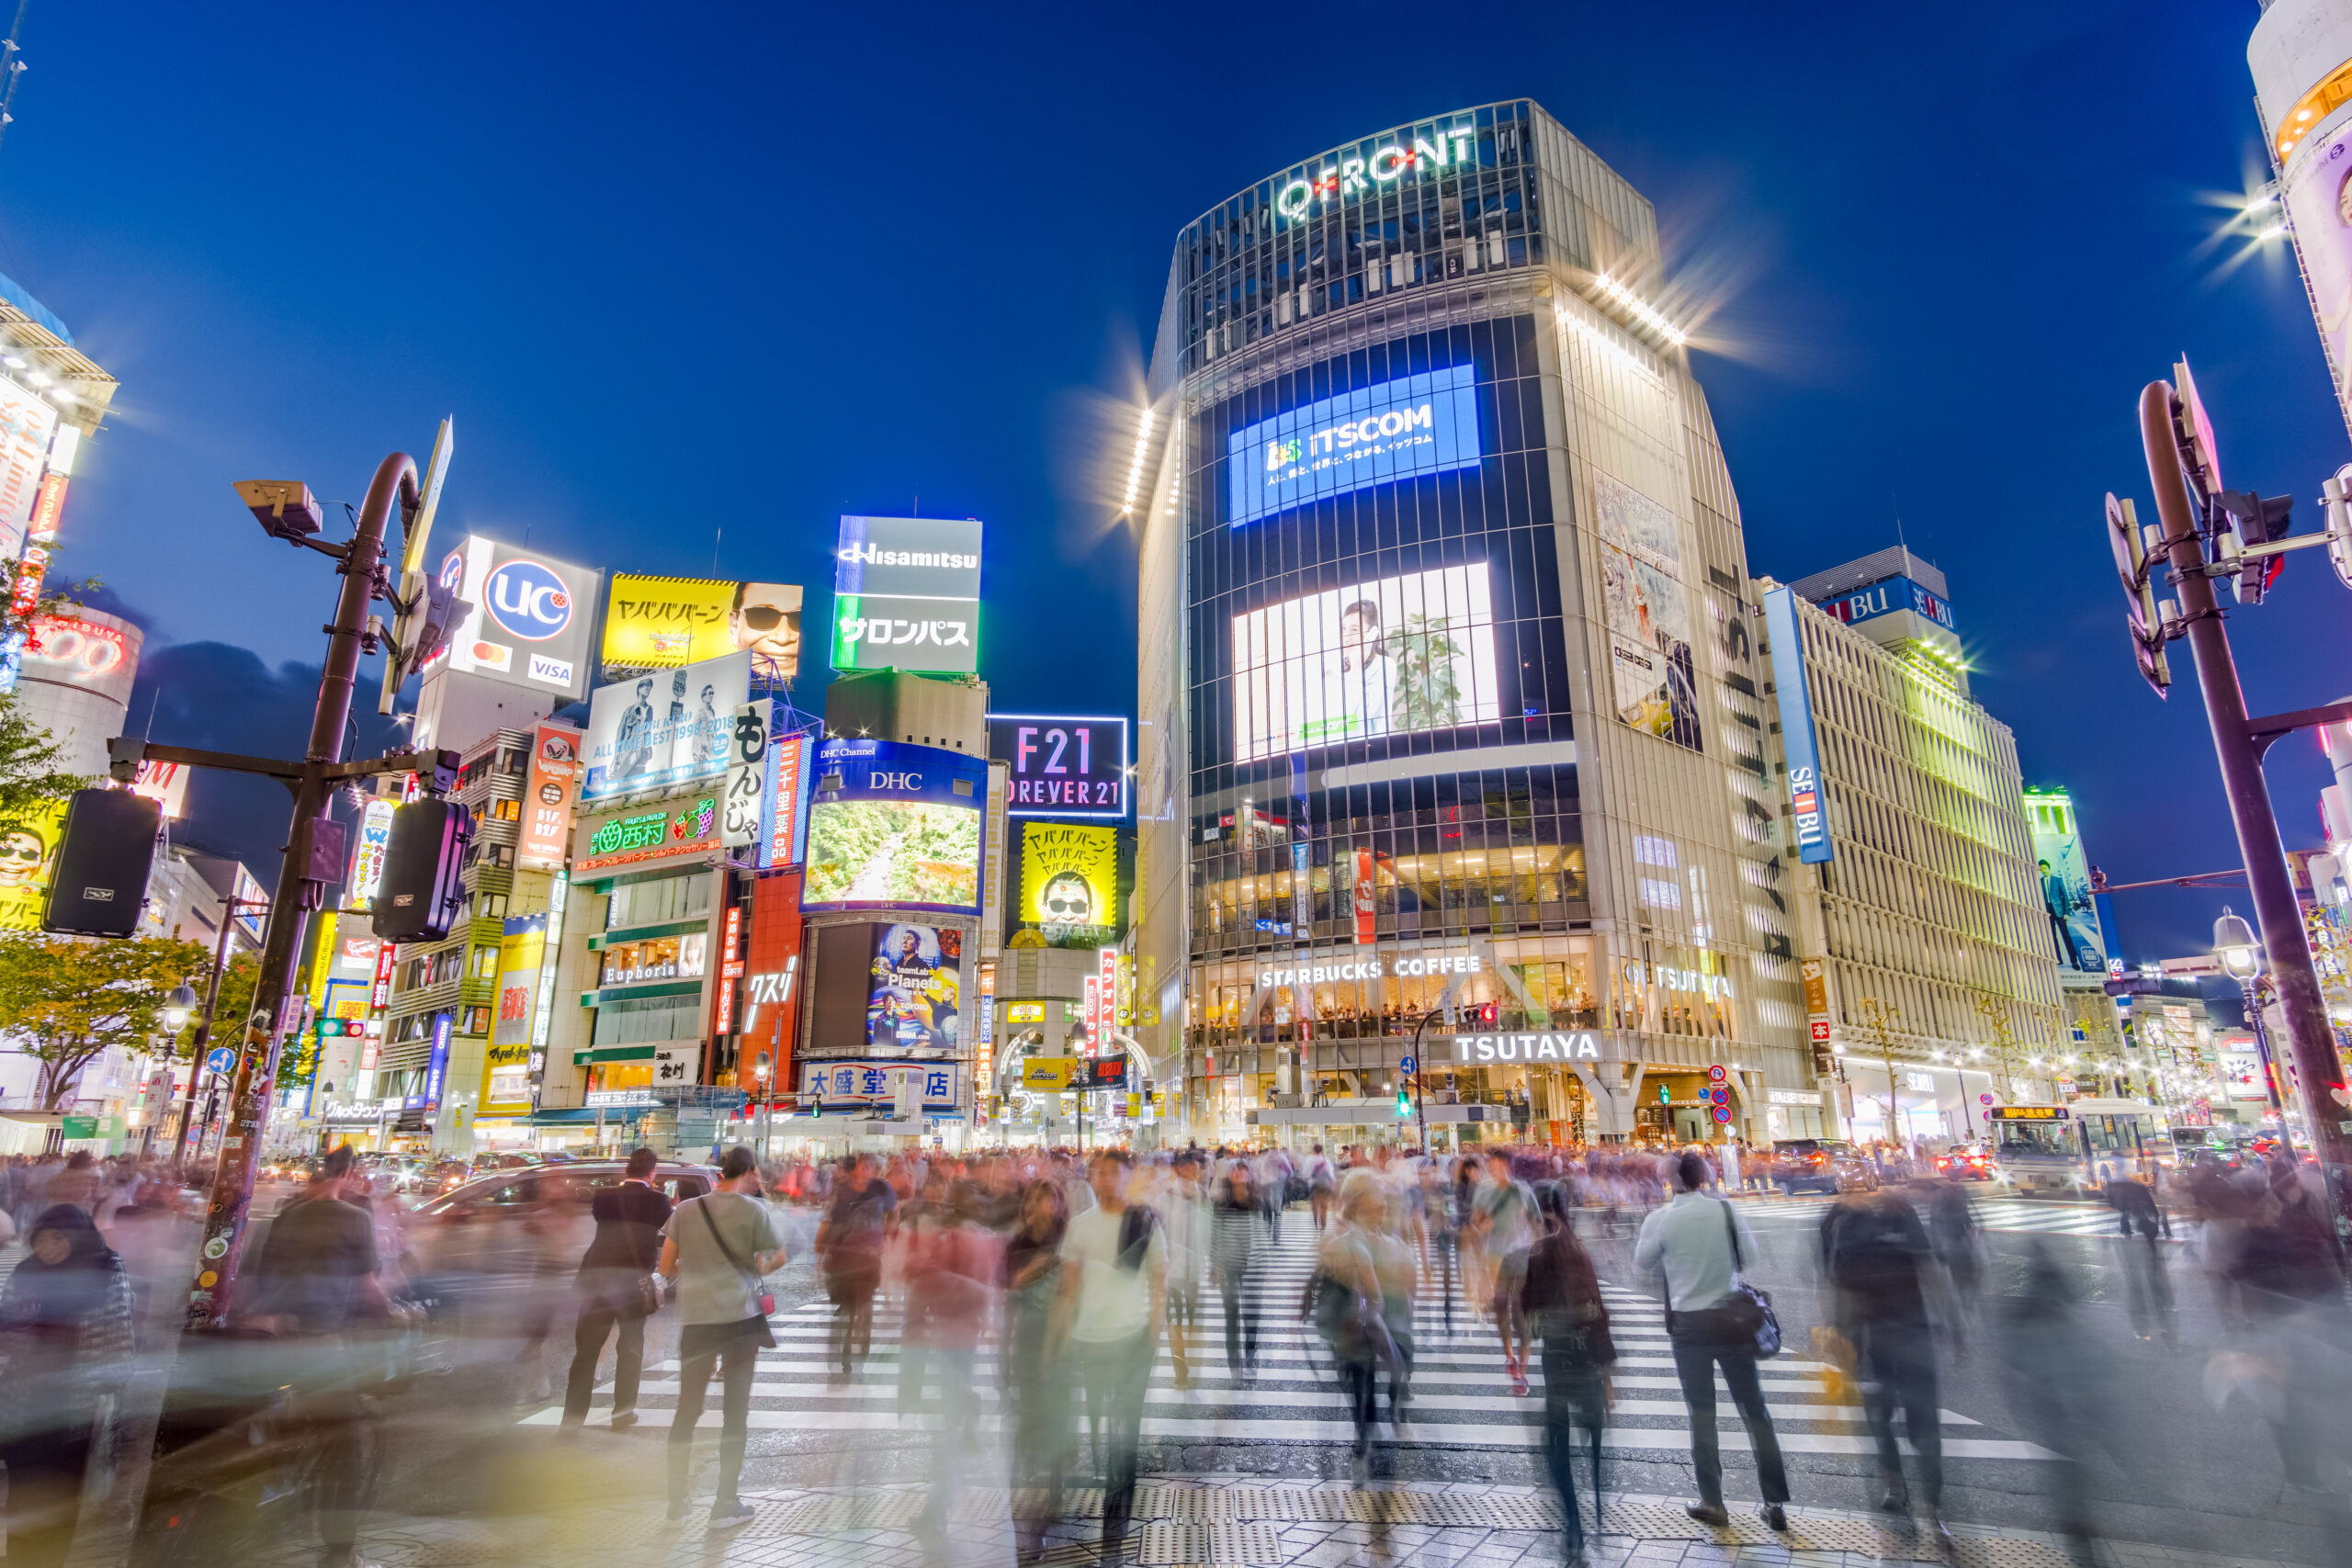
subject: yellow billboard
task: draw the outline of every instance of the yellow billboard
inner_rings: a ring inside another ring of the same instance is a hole
[[[1039,1091],[1058,1091],[1067,1088],[1080,1066],[1080,1060],[1074,1056],[1039,1056],[1027,1057],[1023,1061],[1021,1084],[1023,1089]]]
[[[1026,822],[1022,825],[1019,888],[1015,917],[1019,928],[1037,933],[1046,946],[1095,949],[1116,942],[1122,931],[1119,905],[1119,835],[1116,828]]]
[[[608,677],[626,671],[676,668],[749,649],[755,676],[789,682],[797,673],[803,592],[801,586],[616,573],[612,577],[602,645],[602,662]]]
[[[23,815],[21,826],[0,831],[0,931],[40,931],[43,923],[45,900],[55,862],[66,806],[62,801],[33,805]]]

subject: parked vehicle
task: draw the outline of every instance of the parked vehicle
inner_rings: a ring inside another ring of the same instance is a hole
[[[1850,1143],[1837,1139],[1800,1138],[1775,1141],[1770,1178],[1785,1194],[1805,1190],[1828,1194],[1875,1190],[1879,1184],[1877,1169],[1871,1160]]]

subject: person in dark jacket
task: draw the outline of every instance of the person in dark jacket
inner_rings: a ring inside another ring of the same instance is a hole
[[[1589,1435],[1592,1458],[1594,1530],[1600,1530],[1602,1435],[1613,1397],[1612,1374],[1617,1355],[1593,1262],[1571,1226],[1564,1185],[1549,1181],[1536,1190],[1544,1234],[1531,1249],[1522,1303],[1540,1343],[1544,1394],[1544,1453],[1549,1475],[1561,1501],[1567,1568],[1585,1568],[1585,1531],[1576,1498],[1572,1429],[1580,1426]]]
[[[1927,1298],[1933,1255],[1927,1233],[1908,1198],[1884,1191],[1840,1199],[1824,1217],[1821,1227],[1823,1275],[1832,1292],[1830,1318],[1854,1346],[1868,1424],[1875,1439],[1883,1488],[1881,1511],[1909,1518],[1912,1504],[1894,1429],[1894,1414],[1902,1411],[1905,1435],[1917,1456],[1921,1521],[1947,1560],[1954,1554],[1951,1535],[1941,1520],[1942,1470],[1936,1352]]]
[[[2131,1315],[2136,1337],[2143,1341],[2163,1340],[2168,1348],[2176,1343],[2172,1291],[2164,1258],[2157,1245],[2163,1219],[2154,1192],[2150,1184],[2120,1172],[2106,1185],[2104,1197],[2117,1212],[2127,1246],[2122,1258]],[[2141,1244],[2131,1244],[2136,1228]]]
[[[62,1202],[43,1212],[32,1224],[29,1250],[0,1291],[0,1361],[9,1396],[0,1403],[0,1462],[6,1466],[6,1562],[13,1568],[45,1568],[64,1562],[74,1544],[81,1496],[98,1442],[107,1439],[107,1397],[130,1378],[132,1346],[132,1297],[119,1258],[107,1247],[85,1209]]]
[[[623,1429],[638,1421],[636,1404],[642,1369],[646,1319],[658,1299],[653,1279],[661,1250],[661,1233],[673,1211],[669,1199],[650,1183],[659,1163],[653,1150],[640,1147],[629,1156],[623,1182],[594,1195],[592,1208],[596,1231],[580,1263],[576,1282],[579,1308],[575,1329],[575,1353],[568,1380],[562,1425],[570,1428],[585,1424],[597,1367],[606,1339],[617,1332],[612,1426]]]
[[[1227,1356],[1229,1373],[1238,1383],[1256,1379],[1258,1362],[1259,1322],[1256,1280],[1257,1239],[1254,1225],[1259,1202],[1247,1163],[1236,1161],[1216,1179],[1211,1203],[1211,1273],[1223,1302]]]

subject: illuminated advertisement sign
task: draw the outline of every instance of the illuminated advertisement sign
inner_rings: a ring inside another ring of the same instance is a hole
[[[1102,818],[1125,818],[1127,810],[1128,722],[1125,717],[988,715],[989,756],[1010,765],[1006,799],[1009,816]]]
[[[2352,426],[2352,127],[2339,126],[2332,140],[2307,152],[2299,150],[2283,176],[2285,206],[2293,239],[2311,293],[2342,417]]]
[[[1227,440],[1228,523],[1236,527],[1308,502],[1393,480],[1476,466],[1481,457],[1475,367],[1465,365],[1404,377],[1322,400],[1237,430]]]
[[[843,515],[841,520],[836,554],[835,607],[831,661],[835,670],[897,669],[966,673],[977,671],[982,525],[978,520],[884,518]]]
[[[735,710],[729,755],[721,798],[721,844],[727,848],[753,847],[761,843],[768,803],[766,782],[771,701],[762,699],[739,705]]]
[[[28,626],[29,636],[22,649],[20,667],[23,679],[46,681],[96,694],[118,706],[128,703],[136,673],[143,634],[135,626],[97,612],[34,616]]]
[[[139,762],[132,792],[159,802],[165,818],[178,819],[186,816],[186,797],[193,769],[187,764],[149,760]]]
[[[802,863],[806,853],[808,825],[808,799],[815,739],[804,732],[772,738],[766,758],[766,810],[760,844],[759,864],[762,869]]]
[[[789,682],[798,671],[803,590],[797,585],[616,573],[611,582],[602,644],[602,660],[608,676],[707,661],[739,650],[752,653],[754,671],[762,678]]]
[[[921,1075],[920,1094],[926,1114],[950,1113],[956,1109],[954,1068],[936,1065],[911,1065],[901,1062],[854,1060],[807,1064],[801,1087],[804,1097],[831,1104],[888,1102],[895,1100],[896,1076],[906,1071]]]
[[[37,803],[23,812],[20,826],[0,831],[0,931],[40,931],[66,808],[65,802]]]
[[[893,924],[876,927],[866,1007],[866,1040],[868,1050],[956,1051],[960,1035],[961,958],[962,930],[924,925]]]
[[[2108,953],[2071,797],[2062,792],[2027,790],[2022,795],[2037,863],[2037,878],[2041,890],[2050,941],[2057,961],[2066,969],[2104,976],[2108,969]]]
[[[437,572],[443,581],[459,584],[459,597],[473,604],[473,611],[452,630],[447,656],[450,669],[481,674],[529,689],[579,697],[587,691],[591,625],[602,574],[473,535],[445,555]]]
[[[597,688],[592,698],[584,756],[586,768],[581,798],[591,800],[723,776],[731,755],[736,710],[749,699],[750,653],[739,652],[720,659],[650,674]]]
[[[684,803],[673,809],[662,807],[617,814],[596,823],[587,833],[582,854],[571,869],[575,876],[683,855],[708,853],[717,847],[718,803],[716,795]]]
[[[396,803],[386,797],[370,797],[364,807],[347,880],[345,902],[347,908],[370,910],[379,884]]]
[[[1817,739],[1811,710],[1804,653],[1792,592],[1777,586],[1764,594],[1763,606],[1788,774],[1788,785],[1795,840],[1802,863],[1824,863],[1833,860],[1833,848],[1826,819],[1826,803],[1820,776]]]
[[[561,867],[567,852],[570,826],[581,770],[582,732],[569,726],[544,720],[535,727],[515,852],[518,867],[543,870]]]
[[[989,765],[986,760],[937,748],[862,739],[823,741],[817,750],[807,839],[804,908],[847,908],[892,906],[976,915],[980,911],[981,827]]]
[[[1896,576],[1817,602],[1818,607],[1849,626],[1859,625],[1898,611],[1910,610],[1947,631],[1956,632],[1956,626],[1949,601],[1907,577]]]
[[[1498,721],[1501,717],[1488,571],[1484,562],[1382,579],[1286,601],[1233,617],[1236,761],[1244,762],[1342,742]]]
[[[51,404],[12,378],[0,375],[0,558],[17,558],[23,551],[58,412]]]
[[[1476,125],[1461,125],[1401,130],[1349,150],[1338,151],[1298,169],[1275,191],[1274,209],[1284,219],[1299,221],[1330,206],[1356,201],[1363,196],[1477,165]]]
[[[1594,473],[1595,530],[1600,536],[1604,613],[1610,638],[1614,706],[1620,720],[1637,731],[1670,740],[1697,751],[1702,748],[1695,689],[1689,602],[1680,578],[1679,525],[1673,510],[1606,474]]]
[[[439,1106],[447,1066],[453,1021],[451,1013],[442,1012],[433,1015],[431,1049],[421,1094],[408,1096],[407,1102],[409,1109],[431,1109]]]
[[[1019,840],[1019,884],[1014,920],[1020,929],[1035,931],[1047,947],[1096,948],[1125,934],[1119,896],[1119,832],[1114,828],[1023,823]]]

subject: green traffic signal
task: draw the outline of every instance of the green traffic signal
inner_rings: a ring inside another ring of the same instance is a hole
[[[1397,1093],[1396,1114],[1397,1119],[1402,1120],[1409,1119],[1412,1113],[1411,1102],[1408,1091],[1400,1088]]]

